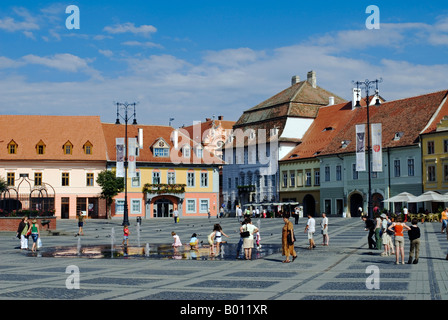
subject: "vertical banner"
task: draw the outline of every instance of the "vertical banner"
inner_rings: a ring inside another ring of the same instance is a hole
[[[137,139],[135,138],[128,138],[128,150],[129,148],[128,157],[128,161],[129,167],[128,165],[129,170],[128,174],[130,178],[135,178],[136,176],[136,157]]]
[[[381,123],[373,123],[375,124],[371,124],[372,146],[372,171],[377,172],[382,172],[382,127]]]
[[[125,147],[124,138],[116,138],[116,177],[124,177],[125,175],[124,171],[124,167]]]
[[[365,158],[365,125],[363,124],[359,124],[357,125],[356,126],[356,171],[366,171]]]

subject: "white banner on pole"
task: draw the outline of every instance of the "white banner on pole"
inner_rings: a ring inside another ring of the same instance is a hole
[[[375,124],[371,124],[372,154],[372,171],[377,172],[382,172],[382,127],[381,123],[373,123]]]
[[[125,148],[124,138],[116,138],[116,177],[124,177],[125,175],[124,168]]]
[[[128,138],[128,146],[129,150],[128,157],[128,165],[129,171],[128,173],[130,178],[134,178],[137,177],[136,172],[136,157],[137,139],[135,138]]]
[[[363,124],[360,124],[356,125],[356,171],[366,171],[365,158],[365,139],[366,135],[365,130],[365,125]]]

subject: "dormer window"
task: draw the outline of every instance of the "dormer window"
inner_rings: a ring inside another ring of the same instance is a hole
[[[190,146],[186,145],[182,148],[182,151],[183,157],[188,158],[190,158],[191,154],[191,151]]]
[[[73,150],[73,144],[69,141],[67,141],[63,146],[63,153],[66,155],[71,155]]]
[[[83,146],[84,153],[87,155],[92,155],[93,151],[93,145],[89,142],[91,141],[87,141]]]
[[[42,155],[45,154],[46,145],[45,144],[41,139],[36,145],[36,152],[38,155]]]
[[[201,158],[203,157],[203,150],[201,146],[199,146],[195,147],[195,149],[196,157]]]
[[[13,140],[12,140],[8,143],[7,147],[8,151],[8,154],[16,154],[17,152],[18,147],[17,143]]]
[[[169,157],[169,155],[170,149],[168,144],[161,138],[160,137],[153,145],[153,151],[154,157]]]
[[[392,140],[396,141],[400,140],[404,133],[402,132],[396,132],[394,136],[394,139]]]

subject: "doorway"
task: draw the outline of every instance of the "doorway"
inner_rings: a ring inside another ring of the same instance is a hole
[[[307,194],[303,199],[303,213],[305,218],[309,213],[311,216],[315,216],[315,201],[314,197],[310,194]]]
[[[61,200],[61,219],[68,219],[69,217],[69,212],[70,198],[68,197],[62,197]]]
[[[153,217],[169,217],[172,215],[173,209],[173,203],[172,201],[168,199],[163,198],[155,201],[154,204],[153,209],[154,207]]]
[[[358,209],[359,207],[363,208],[364,200],[363,202],[363,197],[362,195],[358,193],[355,193],[350,196],[350,216],[353,217],[359,217],[360,215]]]

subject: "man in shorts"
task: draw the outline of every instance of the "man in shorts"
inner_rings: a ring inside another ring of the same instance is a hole
[[[305,232],[307,232],[308,238],[310,244],[309,249],[311,250],[315,248],[316,247],[314,241],[315,224],[315,220],[309,212],[308,214],[308,220],[307,224],[305,228]]]

